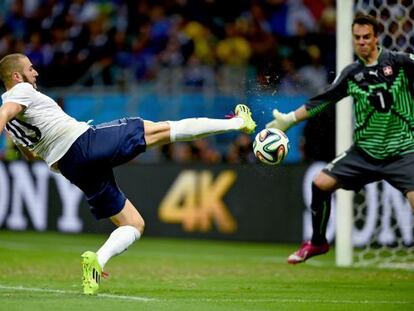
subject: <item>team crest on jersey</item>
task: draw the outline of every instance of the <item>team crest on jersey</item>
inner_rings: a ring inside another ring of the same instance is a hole
[[[364,75],[363,72],[359,72],[358,74],[354,75],[354,79],[358,82],[359,82],[364,79]]]
[[[414,54],[409,53],[411,54],[409,54],[410,59],[414,61]]]
[[[393,70],[391,66],[387,66],[383,68],[383,72],[385,76],[389,76],[393,74]]]

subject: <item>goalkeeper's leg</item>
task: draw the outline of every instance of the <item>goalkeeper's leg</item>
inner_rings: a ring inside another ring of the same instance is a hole
[[[326,234],[327,224],[329,219],[331,208],[331,192],[321,190],[313,181],[312,186],[312,200],[311,204],[312,222],[312,226],[313,232],[311,241],[313,245],[321,245],[327,243]]]
[[[301,263],[314,256],[326,253],[329,249],[329,245],[326,238],[326,231],[331,209],[331,193],[338,188],[338,182],[333,178],[322,172],[318,176],[312,184],[312,200],[311,205],[313,234],[311,240],[303,243],[299,249],[288,257],[288,263],[293,264]]]

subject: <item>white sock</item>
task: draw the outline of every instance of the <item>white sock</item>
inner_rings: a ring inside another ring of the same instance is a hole
[[[135,227],[127,225],[128,226],[121,226],[114,230],[106,241],[101,248],[97,251],[98,261],[102,269],[103,269],[108,260],[114,256],[120,254],[126,250],[130,245],[140,238],[141,234]]]
[[[201,138],[215,134],[224,133],[230,131],[238,130],[242,127],[244,123],[244,119],[237,117],[229,119],[220,119],[198,118],[190,118],[177,121],[167,121],[170,126],[170,138],[171,142],[180,141],[188,141]]]

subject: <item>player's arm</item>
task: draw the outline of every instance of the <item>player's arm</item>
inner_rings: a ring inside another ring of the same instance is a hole
[[[7,102],[0,106],[0,134],[1,134],[5,127],[7,123],[8,122],[15,117],[21,112],[23,111],[25,107],[19,104],[11,102]]]
[[[288,113],[282,113],[276,109],[273,110],[273,114],[274,120],[266,124],[266,128],[277,128],[283,131],[287,130],[294,125],[315,116],[321,112],[330,104],[338,101],[347,95],[346,84],[346,79],[351,68],[349,65],[347,68],[343,70],[339,76],[335,80],[324,92],[310,99],[307,103],[296,110]]]
[[[27,148],[21,145],[16,143],[15,145],[16,145],[19,150],[26,160],[30,161],[41,160],[43,159],[38,156],[38,155]]]
[[[7,102],[0,106],[0,134],[1,134],[5,127],[7,123],[15,117],[21,112],[25,109],[25,106],[15,103],[11,102]],[[15,144],[19,150],[27,160],[34,160],[39,158],[32,152],[19,144]]]

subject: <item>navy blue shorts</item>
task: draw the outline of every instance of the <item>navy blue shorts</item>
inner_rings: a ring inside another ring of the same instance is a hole
[[[70,181],[81,189],[84,193],[90,206],[92,214],[98,219],[110,217],[120,212],[125,205],[126,197],[119,188],[114,177],[113,168],[114,167],[127,162],[146,150],[146,146],[143,120],[139,118],[125,118],[93,126],[78,138],[67,152],[58,162],[58,166],[61,173]]]

